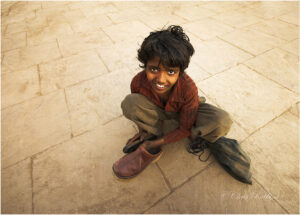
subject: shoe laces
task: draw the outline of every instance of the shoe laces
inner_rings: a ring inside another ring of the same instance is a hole
[[[202,159],[201,157],[204,153],[206,148],[209,148],[209,142],[206,140],[200,137],[196,137],[195,140],[187,145],[187,151],[192,154],[199,157],[198,158],[198,159],[203,162],[206,162],[209,158],[211,154],[211,151],[210,153],[206,159]]]

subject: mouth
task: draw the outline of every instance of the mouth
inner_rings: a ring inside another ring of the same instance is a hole
[[[156,89],[162,91],[160,90],[164,90],[167,89],[168,85],[159,84],[157,83],[153,83],[153,85]]]

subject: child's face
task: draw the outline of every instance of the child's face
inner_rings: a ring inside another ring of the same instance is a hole
[[[176,83],[179,77],[180,69],[179,67],[169,67],[163,66],[161,63],[158,67],[159,61],[159,57],[154,57],[153,59],[148,61],[146,66],[146,70],[147,77],[152,87],[157,94],[162,96],[168,94],[172,88]]]

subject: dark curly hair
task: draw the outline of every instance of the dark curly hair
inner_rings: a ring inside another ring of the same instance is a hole
[[[190,42],[189,38],[183,31],[182,27],[175,25],[171,25],[166,29],[158,30],[160,31],[151,32],[149,36],[145,38],[138,52],[138,60],[142,63],[141,68],[145,68],[148,61],[153,59],[157,55],[160,59],[159,65],[161,63],[166,66],[173,67],[180,67],[180,75],[182,75],[184,71],[188,66],[190,61],[191,56],[194,54],[194,49]]]

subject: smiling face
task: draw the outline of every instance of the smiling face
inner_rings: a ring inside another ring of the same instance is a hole
[[[161,63],[158,61],[160,61],[159,57],[154,57],[153,59],[148,61],[145,69],[148,81],[149,81],[154,91],[160,96],[165,96],[169,94],[172,88],[176,83],[179,77],[180,69],[179,67],[168,67],[158,63]]]

